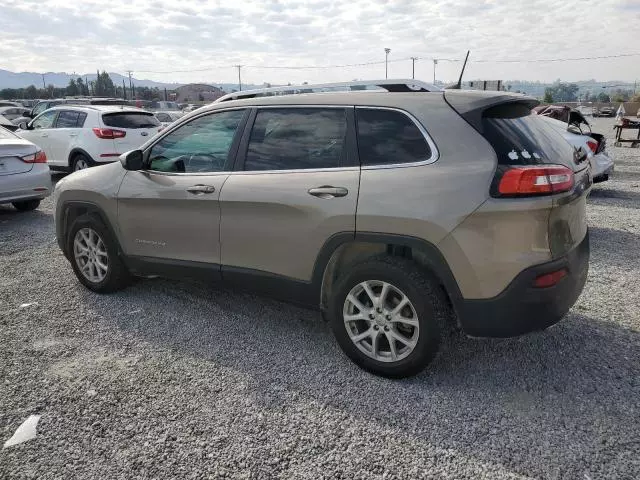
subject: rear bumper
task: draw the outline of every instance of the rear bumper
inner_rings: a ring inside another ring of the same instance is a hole
[[[566,255],[556,260],[529,268],[520,273],[502,293],[492,299],[470,300],[463,300],[458,309],[460,323],[465,333],[475,337],[511,337],[548,328],[562,319],[577,300],[585,284],[588,272],[589,256],[589,236],[588,231],[581,243]],[[566,268],[569,274],[554,286],[546,288],[536,288],[532,286],[535,279],[540,275]]]
[[[42,199],[50,195],[52,191],[52,185],[50,172],[47,164],[37,164],[28,172],[17,174],[0,176],[0,204],[35,199]]]
[[[614,161],[606,152],[602,152],[594,156],[593,160],[592,174],[593,179],[597,179],[613,172],[614,168]]]

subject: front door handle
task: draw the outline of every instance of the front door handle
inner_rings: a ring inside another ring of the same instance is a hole
[[[43,133],[42,132],[41,137],[48,137],[48,134],[47,133]]]
[[[72,133],[68,135],[71,137],[76,137],[79,135],[76,133]]]
[[[348,193],[348,189],[342,187],[324,186],[313,188],[308,190],[308,194],[321,198],[326,199],[346,196]]]
[[[187,188],[187,192],[198,195],[203,194],[207,194],[214,193],[215,191],[215,187],[213,186],[208,185],[204,185],[198,184],[200,185],[195,185]]]

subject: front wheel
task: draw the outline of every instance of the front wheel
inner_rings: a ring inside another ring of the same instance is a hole
[[[418,374],[435,358],[450,317],[450,311],[443,292],[435,279],[410,260],[395,257],[381,256],[366,261],[349,268],[339,279],[329,301],[330,307],[329,312],[331,327],[338,342],[347,356],[363,369],[375,374],[392,378],[402,378]]]
[[[91,216],[84,216],[77,219],[72,225],[68,239],[67,249],[74,272],[81,283],[91,290],[100,293],[108,293],[123,289],[130,283],[130,274],[118,254],[117,246],[108,229],[98,220]]]

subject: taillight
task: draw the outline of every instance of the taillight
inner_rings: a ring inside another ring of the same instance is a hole
[[[555,285],[567,275],[567,269],[563,269],[550,273],[541,275],[536,278],[534,282],[534,287],[539,288],[547,288]]]
[[[26,163],[45,163],[47,162],[47,158],[45,152],[41,150],[40,150],[33,154],[21,157],[21,160]]]
[[[103,139],[109,139],[122,138],[126,136],[126,132],[121,130],[102,128],[93,128],[92,130],[97,137]]]
[[[521,166],[511,167],[503,171],[502,175],[499,181],[497,189],[498,196],[522,196],[541,195],[559,193],[568,191],[572,189],[574,184],[574,175],[571,169],[560,165],[532,165],[530,166]]]
[[[598,144],[596,141],[589,140],[588,142],[587,140],[587,144],[590,149],[594,154],[597,152]]]

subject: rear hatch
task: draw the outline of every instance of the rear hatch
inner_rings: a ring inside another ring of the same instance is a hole
[[[32,143],[17,136],[0,127],[0,176],[17,174],[29,172],[33,167],[33,163],[28,163],[23,161],[22,157],[32,156],[36,152],[37,148]]]
[[[506,94],[476,95],[472,92],[445,92],[446,101],[484,136],[495,150],[498,160],[495,177],[490,188],[491,196],[507,200],[528,197],[552,198],[552,207],[549,212],[548,237],[552,257],[557,258],[567,253],[582,241],[587,232],[586,199],[592,183],[588,168],[589,164],[586,154],[575,149],[553,128],[531,111],[537,101],[528,97]],[[521,175],[526,170],[537,176]]]
[[[124,110],[115,112],[105,113],[102,116],[102,122],[105,128],[113,131],[113,139],[115,147],[117,153],[121,154],[138,148],[158,132],[161,128],[161,124],[151,112]]]

